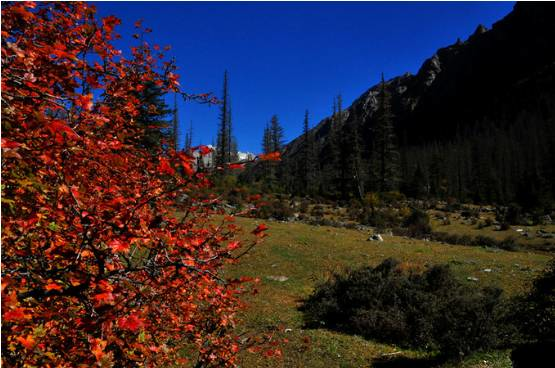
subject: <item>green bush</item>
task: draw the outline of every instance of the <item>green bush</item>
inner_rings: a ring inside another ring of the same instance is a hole
[[[280,199],[276,199],[263,205],[258,209],[257,217],[266,219],[273,218],[279,220],[286,220],[293,216],[293,210],[290,206],[287,200]]]
[[[517,312],[511,317],[519,327],[519,331],[523,341],[532,343],[540,341],[551,340],[555,340],[555,260],[552,260],[545,271],[534,281],[531,292],[526,296],[516,299],[515,306],[513,309]]]
[[[547,362],[552,361],[552,355],[555,348],[555,260],[552,260],[542,275],[535,280],[531,292],[527,295],[515,298],[511,309],[512,313],[507,316],[507,323],[515,326],[517,345],[510,355],[514,367],[546,367],[551,366]]]
[[[432,230],[430,223],[430,219],[427,213],[421,210],[417,209],[413,209],[411,213],[404,221],[403,225],[408,228],[408,232],[409,236],[416,237],[431,234]]]
[[[305,322],[308,327],[322,327],[371,338],[405,347],[438,351],[445,357],[457,357],[478,350],[491,348],[500,344],[503,333],[499,329],[498,321],[500,317],[501,293],[499,289],[479,289],[465,285],[455,279],[447,266],[434,266],[423,272],[403,271],[398,261],[389,258],[376,267],[366,267],[343,274],[335,274],[330,280],[317,286],[313,294],[307,299],[302,307]]]

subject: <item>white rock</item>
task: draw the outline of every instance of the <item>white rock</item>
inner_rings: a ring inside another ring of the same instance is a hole
[[[284,282],[288,280],[289,278],[285,276],[267,276],[266,278],[269,280],[281,282]]]
[[[383,239],[381,235],[379,234],[373,234],[375,235],[371,235],[368,239],[370,241],[376,241],[383,242]]]

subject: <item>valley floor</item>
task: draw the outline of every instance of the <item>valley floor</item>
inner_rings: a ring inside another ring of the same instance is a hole
[[[242,218],[237,218],[236,222],[244,228],[245,237],[256,224],[263,222],[270,226],[269,235],[265,241],[243,257],[239,263],[226,269],[226,277],[250,276],[261,279],[256,286],[258,295],[246,297],[247,307],[240,316],[239,330],[265,332],[278,328],[274,338],[290,341],[280,346],[284,355],[280,358],[267,358],[255,353],[243,352],[240,367],[433,367],[511,367],[508,351],[475,354],[461,362],[437,365],[421,352],[403,350],[396,347],[322,329],[303,329],[302,313],[297,309],[302,300],[310,295],[315,285],[333,272],[365,265],[375,266],[385,259],[391,257],[422,267],[434,264],[449,264],[460,280],[480,286],[497,286],[505,290],[506,296],[527,292],[532,279],[542,271],[551,257],[545,254],[520,251],[514,252],[476,247],[449,245],[394,236],[384,236],[384,242],[368,241],[368,232],[350,229],[308,225],[296,222],[288,223]]]

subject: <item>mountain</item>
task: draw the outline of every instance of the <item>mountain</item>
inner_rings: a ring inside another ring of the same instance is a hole
[[[519,187],[531,180],[537,181],[537,190],[552,199],[555,192],[554,160],[555,80],[555,3],[517,3],[511,13],[493,25],[490,31],[480,24],[468,39],[440,49],[423,63],[416,75],[408,73],[385,81],[385,87],[391,96],[391,106],[401,159],[402,180],[400,189],[408,192],[416,170],[421,170],[424,176],[422,186],[427,194],[439,197],[453,196],[476,201],[508,202],[513,201],[538,201],[542,199],[522,199]],[[336,128],[342,132],[356,126],[362,146],[362,161],[368,160],[371,150],[373,130],[381,86],[377,84],[364,93],[345,110]],[[331,169],[327,152],[333,144],[331,130],[333,119],[328,116],[309,132],[317,147],[318,174],[326,175]],[[302,136],[288,143],[283,154],[284,177],[290,190],[300,186],[295,178],[304,175],[300,172],[304,140]],[[317,192],[335,192],[322,187],[323,180],[319,180]],[[366,183],[367,190],[372,190],[370,183]]]

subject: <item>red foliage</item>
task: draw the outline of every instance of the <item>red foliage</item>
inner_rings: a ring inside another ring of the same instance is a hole
[[[214,224],[214,198],[200,199],[195,195],[210,184],[204,174],[195,172],[193,158],[181,152],[153,154],[140,148],[139,140],[143,131],[134,123],[140,111],[137,93],[148,80],[168,91],[179,89],[174,65],[169,61],[157,66],[158,57],[145,44],[133,49],[128,59],[109,42],[118,37],[113,31],[120,22],[115,16],[96,20],[94,6],[85,3],[63,2],[51,3],[11,2],[2,5],[2,360],[6,366],[172,366],[187,359],[201,366],[232,366],[237,352],[237,340],[233,335],[234,315],[240,304],[241,282],[222,279],[218,271],[223,264],[234,259],[231,252],[242,245],[233,238],[236,227]],[[265,229],[262,225],[255,232],[259,240]],[[179,219],[173,215],[178,212],[187,214]]]
[[[281,159],[281,157],[280,152],[270,152],[272,153],[262,154],[258,155],[258,159],[264,161],[280,161]]]

